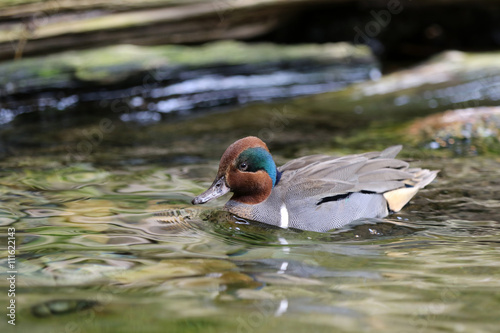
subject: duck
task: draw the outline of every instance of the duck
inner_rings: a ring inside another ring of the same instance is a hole
[[[230,192],[234,193],[224,206],[225,210],[243,219],[256,221],[277,227],[319,232],[325,232],[343,227],[356,220],[374,218],[382,218],[401,210],[418,191],[433,181],[439,171],[417,168],[411,168],[407,162],[394,158],[403,149],[401,145],[393,146],[379,152],[370,152],[340,157],[325,155],[313,155],[297,158],[281,166],[277,167],[267,145],[258,137],[250,136],[238,140],[229,146],[221,157],[217,174],[211,186],[204,192],[193,199],[192,204],[203,204]]]

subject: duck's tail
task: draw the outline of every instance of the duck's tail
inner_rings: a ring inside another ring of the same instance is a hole
[[[406,187],[400,188],[386,192],[383,194],[388,204],[389,209],[393,212],[397,212],[401,210],[421,188],[423,188],[434,180],[440,170],[433,170],[433,171],[427,169],[413,168],[406,171],[411,173],[415,176],[405,181]]]

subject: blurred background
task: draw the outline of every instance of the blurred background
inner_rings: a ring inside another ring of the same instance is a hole
[[[0,242],[6,248],[8,227],[17,230],[17,312],[20,329],[31,332],[205,332],[339,331],[343,332],[497,332],[498,326],[500,255],[498,207],[500,203],[500,1],[485,0],[5,0],[0,2]],[[246,135],[257,135],[267,143],[279,165],[295,157],[317,153],[340,155],[383,149],[390,145],[404,144],[401,157],[415,166],[441,170],[436,182],[420,192],[405,210],[390,217],[323,234],[267,229],[243,222],[219,211],[227,197],[201,207],[192,207],[189,202],[212,182],[220,157],[228,145]],[[0,274],[7,274],[7,253],[0,252]],[[1,332],[15,331],[2,320]],[[0,304],[8,304],[7,293],[1,293]],[[7,290],[7,279],[1,279],[0,286]]]
[[[496,1],[270,1],[221,0],[217,1],[138,1],[132,0],[48,1],[12,0],[1,3],[0,26],[0,154],[5,157],[28,153],[70,154],[69,160],[111,159],[115,147],[120,160],[126,155],[146,155],[147,159],[173,161],[176,155],[194,158],[212,156],[237,137],[260,133],[272,147],[325,144],[336,149],[347,144],[344,140],[364,129],[399,123],[405,138],[409,130],[401,124],[417,117],[448,110],[497,105],[500,95],[498,88],[500,31],[500,3]],[[448,135],[458,144],[478,134],[442,133],[434,138],[436,130],[415,123],[411,135],[419,145],[448,146]],[[498,125],[498,116],[493,108],[478,113],[456,116],[470,125],[489,128],[491,121]],[[374,145],[373,141],[361,138],[350,143],[354,149]],[[465,150],[490,150],[489,141],[480,148],[466,142]],[[98,123],[105,117],[112,129],[105,133]],[[498,132],[493,123],[488,140],[498,139]],[[398,128],[393,126],[385,135],[397,136]],[[464,153],[462,147],[453,147],[454,152]],[[206,149],[204,142],[217,149]],[[152,144],[158,152],[148,149]],[[294,97],[318,95],[300,99]]]

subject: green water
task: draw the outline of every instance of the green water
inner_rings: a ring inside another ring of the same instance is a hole
[[[356,332],[493,332],[498,330],[500,301],[500,226],[498,218],[500,203],[500,161],[496,158],[455,159],[433,158],[415,161],[414,165],[442,169],[438,181],[426,188],[399,214],[327,234],[266,228],[261,225],[245,224],[218,210],[227,198],[203,207],[192,207],[189,201],[211,183],[218,161],[166,167],[157,163],[115,165],[110,163],[66,165],[60,161],[26,157],[5,162],[0,172],[2,249],[6,246],[7,228],[15,228],[17,245],[16,326],[12,327],[3,319],[0,324],[2,332],[266,332],[284,331],[305,332],[317,331]],[[0,300],[2,307],[8,303],[6,278],[2,278]],[[1,251],[0,271],[5,273],[7,265],[6,252]]]

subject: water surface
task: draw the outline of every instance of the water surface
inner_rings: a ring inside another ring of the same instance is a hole
[[[5,163],[0,172],[2,245],[8,227],[16,227],[18,278],[18,330],[34,332],[165,332],[272,332],[276,331],[403,332],[494,332],[497,328],[500,303],[500,226],[497,213],[500,206],[500,161],[495,158],[470,158],[414,160],[414,165],[442,169],[438,180],[425,189],[400,213],[383,220],[370,220],[329,234],[277,229],[254,223],[249,224],[219,210],[227,197],[207,206],[191,206],[189,201],[211,183],[218,161],[170,166],[151,163],[135,165],[65,163],[34,158],[16,166]],[[6,255],[2,251],[1,269],[5,273]],[[5,305],[7,300],[4,292],[0,298]],[[7,324],[3,321],[0,325],[3,332]],[[3,278],[2,288],[8,288]]]

